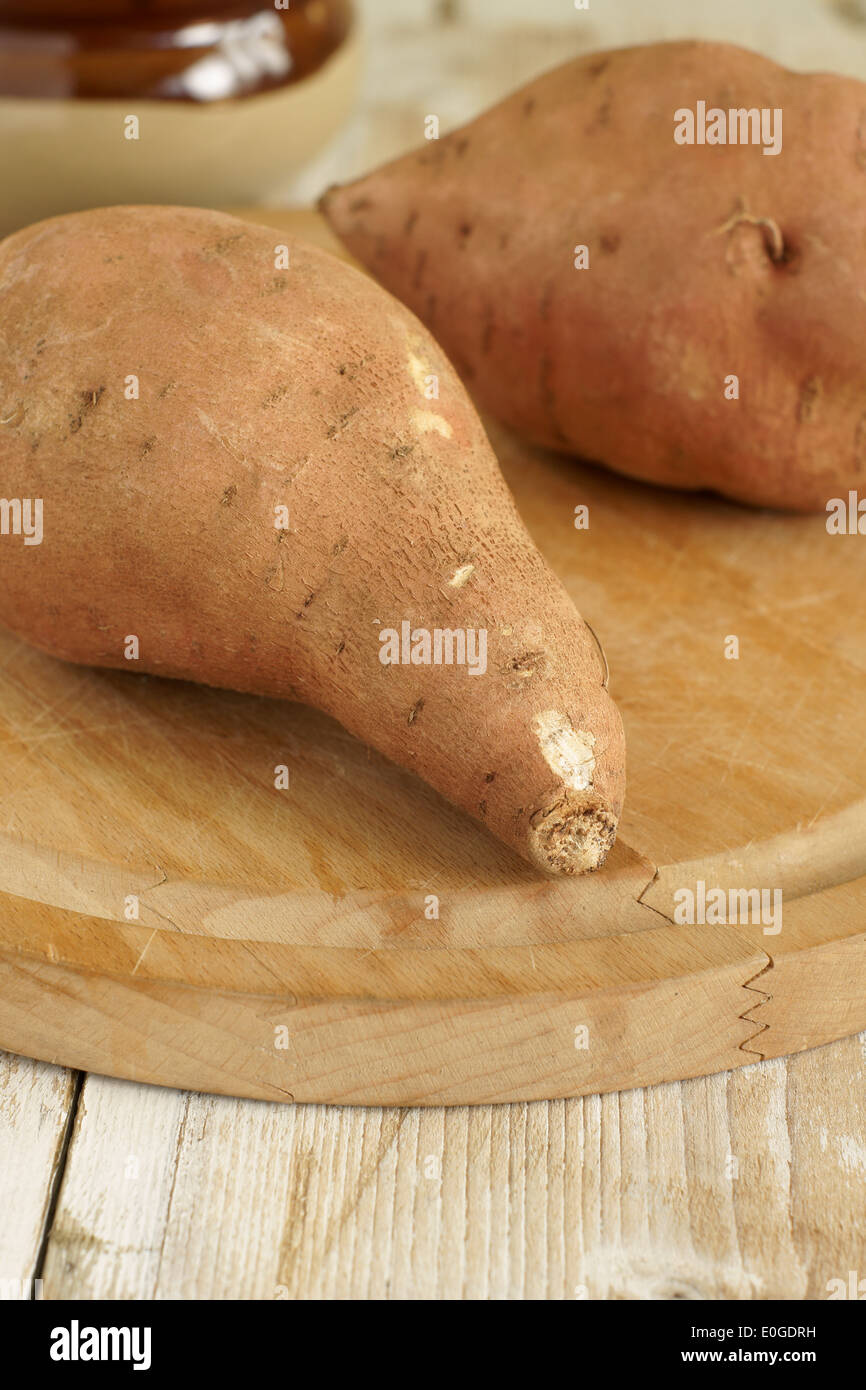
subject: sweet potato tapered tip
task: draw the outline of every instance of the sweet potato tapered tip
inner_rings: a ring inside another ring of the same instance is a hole
[[[588,800],[563,789],[562,795],[550,805],[532,817],[529,841],[529,855],[533,863],[548,874],[580,874],[597,870],[603,866],[616,837],[617,820],[610,808],[597,801]]]

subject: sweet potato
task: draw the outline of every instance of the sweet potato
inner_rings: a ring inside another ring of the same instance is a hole
[[[740,48],[704,42],[680,42],[591,54],[539,78],[464,128],[324,197],[322,208],[349,249],[426,322],[455,362],[478,402],[532,440],[602,462],[626,474],[678,488],[711,489],[745,502],[808,511],[862,483],[866,472],[866,240],[866,85],[843,77],[795,74]],[[694,135],[728,142],[680,144],[703,101],[705,119]],[[747,112],[768,112],[764,130]]]
[[[545,871],[575,873],[599,867],[612,841],[623,795],[624,759],[620,717],[606,690],[597,643],[524,530],[473,407],[440,349],[411,314],[366,276],[312,246],[226,216],[190,208],[113,208],[52,219],[0,243],[0,467],[7,524],[42,506],[41,544],[9,523],[0,537],[0,620],[41,649],[71,661],[142,671],[311,703],[430,783]]]

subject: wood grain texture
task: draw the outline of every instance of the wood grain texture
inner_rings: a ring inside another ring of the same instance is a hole
[[[8,1054],[0,1054],[0,1211],[0,1298],[30,1298],[30,1284],[39,1274],[38,1264],[49,1221],[51,1204],[62,1172],[64,1147],[76,1093],[75,1073]]]
[[[45,1264],[45,1297],[148,1298],[714,1299],[827,1298],[827,1282],[866,1262],[866,1168],[861,1097],[866,1078],[863,1043],[850,1039],[798,1058],[752,1066],[731,1074],[608,1096],[526,1105],[420,1110],[287,1107],[140,1087],[89,1077]]]

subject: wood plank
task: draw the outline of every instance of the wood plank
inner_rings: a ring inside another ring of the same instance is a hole
[[[827,1298],[829,1280],[842,1279],[847,1286],[850,1271],[857,1271],[857,1282],[866,1277],[866,1128],[864,1124],[864,1100],[866,1096],[866,1037],[848,1038],[833,1047],[814,1050],[788,1060],[786,1102],[789,1113],[801,1121],[790,1125],[791,1219],[792,1234],[806,1277],[805,1298]]]
[[[76,1093],[77,1080],[73,1071],[2,1052],[0,1056],[0,1186],[2,1190],[2,1219],[0,1223],[0,1298],[31,1296],[54,1197],[61,1173],[64,1147]]]
[[[737,1072],[626,1093],[559,1102],[415,1110],[270,1106],[222,1097],[190,1095],[89,1077],[45,1268],[45,1297],[227,1298],[691,1298],[778,1299],[825,1298],[828,1280],[864,1266],[866,1219],[866,1139],[862,1106],[866,1040],[851,1038],[798,1058],[749,1066]]]
[[[179,1092],[143,1087],[88,1076],[83,1086],[76,1132],[69,1149],[59,1201],[46,1254],[43,1294],[48,1299],[136,1298],[149,1299],[157,1296],[163,1244],[169,1224],[178,1215],[172,1201],[189,1098]]]

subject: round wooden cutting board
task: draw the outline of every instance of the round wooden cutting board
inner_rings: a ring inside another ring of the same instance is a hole
[[[575,1095],[701,1074],[816,1045],[866,1025],[866,537],[828,535],[824,518],[759,514],[712,498],[667,494],[524,446],[492,426],[490,436],[532,535],[602,640],[629,741],[629,792],[619,839],[604,872],[574,881],[546,881],[430,790],[354,740],[326,717],[293,705],[141,676],[65,666],[4,635],[0,641],[0,742],[3,768],[0,831],[0,1047],[68,1065],[149,1082],[262,1098],[349,1103],[470,1103]],[[773,922],[678,924],[676,905],[699,886],[768,891]],[[334,245],[312,214],[257,214],[258,220]],[[288,789],[274,787],[277,765],[289,768]],[[588,529],[575,527],[575,508],[588,507]]]

